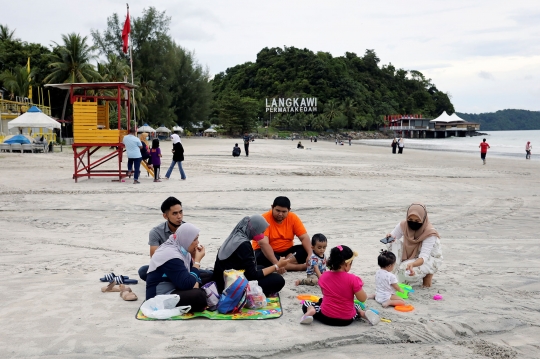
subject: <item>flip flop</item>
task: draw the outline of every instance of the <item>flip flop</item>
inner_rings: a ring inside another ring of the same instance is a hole
[[[106,286],[101,288],[101,291],[105,293],[106,292],[121,292],[120,286],[116,286],[116,284],[114,281],[110,283]],[[131,288],[127,286],[124,286],[124,290],[127,291],[131,291]]]
[[[122,284],[122,285],[118,286],[120,287],[120,296],[123,300],[128,301],[134,301],[138,300],[138,298],[135,293],[132,292],[130,288]]]
[[[103,282],[110,282],[116,277],[118,277],[113,273],[108,273],[110,274],[105,274],[103,278],[100,278],[100,281]],[[121,277],[125,280],[130,278],[127,276],[122,275],[119,277]],[[131,284],[130,282],[129,284]]]
[[[138,284],[138,280],[132,279],[126,279],[126,277],[124,276],[115,276],[111,281],[115,282],[117,284]]]

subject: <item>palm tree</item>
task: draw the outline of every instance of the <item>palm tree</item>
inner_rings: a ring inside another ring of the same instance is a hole
[[[0,74],[0,81],[3,82],[4,87],[10,92],[10,99],[12,99],[16,96],[26,97],[28,94],[30,85],[32,84],[31,78],[35,75],[36,71],[35,68],[28,72],[26,66],[18,66],[12,71],[7,70]]]
[[[55,44],[57,47],[54,52],[50,55],[51,63],[48,65],[53,71],[43,80],[48,83],[83,83],[101,79],[100,75],[89,62],[96,57],[93,54],[94,47],[87,45],[87,37],[82,37],[78,34],[72,33],[66,35],[62,35],[63,45]],[[62,114],[62,119],[64,119],[67,102],[69,95],[69,90],[65,98]]]
[[[7,25],[0,25],[0,42],[7,41],[15,41],[18,39],[14,38],[15,29],[11,31]]]
[[[358,109],[356,101],[350,98],[346,98],[340,107],[341,110],[347,119],[347,126],[352,129],[353,127],[354,120]]]
[[[336,123],[342,124],[342,121],[336,122],[336,119],[342,117],[342,112],[340,111],[340,107],[336,100],[332,100],[334,99],[328,101],[324,107],[324,112],[323,110],[324,115],[328,121],[328,124],[332,125],[334,128],[333,124]],[[336,132],[336,138],[337,136],[337,130]]]
[[[316,115],[318,116],[314,116],[311,120],[311,126],[314,130],[321,131],[322,131],[328,127],[326,119],[327,118],[323,115]]]

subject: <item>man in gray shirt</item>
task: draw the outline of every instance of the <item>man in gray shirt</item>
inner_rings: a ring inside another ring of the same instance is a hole
[[[183,222],[183,213],[182,204],[176,197],[169,197],[161,204],[161,211],[166,222],[162,223],[151,229],[149,233],[150,257],[152,257],[154,253],[160,245],[169,239],[170,235],[174,234]],[[144,265],[139,270],[139,277],[146,282],[147,273],[149,265]]]

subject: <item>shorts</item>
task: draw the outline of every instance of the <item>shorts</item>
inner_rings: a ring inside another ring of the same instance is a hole
[[[486,157],[487,153],[481,153],[481,158],[483,161]]]
[[[308,307],[312,306],[316,309],[316,314],[312,317],[324,324],[331,326],[348,326],[356,320],[360,318],[358,312],[353,318],[349,319],[342,319],[329,317],[322,313],[322,312],[320,307],[324,298],[320,298],[318,302],[312,302],[307,300],[303,302],[302,306],[302,310],[305,314]],[[355,310],[361,309],[360,305],[355,304]]]
[[[274,252],[274,254],[279,261],[279,257],[284,257],[291,253],[295,253],[295,258],[299,264],[306,263],[307,257],[307,253],[302,245],[295,245],[283,252]],[[261,265],[264,267],[268,267],[274,264],[267,259],[261,249],[255,250],[255,254],[257,265]]]

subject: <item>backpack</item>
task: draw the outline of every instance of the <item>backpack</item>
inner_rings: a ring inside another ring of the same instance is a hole
[[[248,281],[243,276],[239,276],[231,285],[224,290],[221,296],[217,305],[217,311],[222,314],[235,313],[239,312],[246,304],[247,300],[246,297]]]

